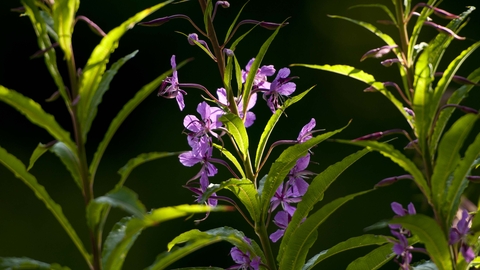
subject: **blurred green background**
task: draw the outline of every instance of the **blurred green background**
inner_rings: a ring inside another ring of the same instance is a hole
[[[264,64],[272,64],[278,69],[293,63],[352,65],[374,75],[378,81],[399,81],[396,68],[385,68],[376,60],[358,61],[366,51],[384,45],[380,39],[360,27],[345,21],[328,18],[326,14],[337,14],[374,23],[387,17],[378,9],[347,9],[351,5],[381,2],[390,5],[392,1],[357,0],[323,1],[251,0],[240,18],[279,22],[289,17],[289,25],[281,30],[264,59]],[[192,33],[195,29],[185,20],[174,20],[158,28],[135,27],[122,38],[119,47],[112,56],[111,62],[137,49],[139,53],[120,70],[104,98],[88,138],[87,151],[90,161],[109,123],[126,102],[145,84],[170,68],[169,59],[175,53],[178,62],[191,57],[196,59],[179,71],[180,82],[197,82],[214,91],[222,84],[215,65],[199,48],[190,46],[185,37],[174,32]],[[377,93],[363,93],[364,84],[336,74],[294,67],[291,74],[297,76],[297,93],[316,85],[306,99],[290,108],[279,123],[270,141],[296,138],[299,131],[312,117],[316,118],[317,127],[331,131],[352,122],[337,138],[351,139],[371,133],[396,128],[409,129],[406,123],[386,98]],[[56,262],[74,269],[86,269],[86,265],[68,236],[46,208],[25,185],[4,168],[0,166],[0,256],[24,256],[47,262]],[[176,102],[158,97],[153,93],[128,118],[113,139],[105,154],[96,177],[95,195],[100,196],[113,188],[119,177],[116,171],[130,159],[142,153],[153,151],[175,151],[188,150],[182,123],[185,114],[196,114],[196,106],[201,100],[199,91],[189,89],[184,112],[179,112]],[[51,103],[44,102],[56,89],[42,59],[29,59],[37,50],[36,38],[28,18],[8,11],[21,5],[19,1],[3,0],[0,4],[0,85],[19,91],[40,103],[66,130],[71,130],[70,118],[60,99]],[[393,216],[389,204],[395,200],[405,205],[412,200],[420,212],[429,212],[418,191],[408,180],[370,193],[344,206],[319,228],[319,237],[312,250],[312,255],[350,237],[361,235],[365,227]],[[131,174],[125,185],[135,191],[148,209],[193,202],[192,193],[181,186],[198,171],[200,167],[184,168],[174,156],[142,165]],[[180,233],[193,228],[204,230],[227,225],[241,230],[256,240],[253,231],[237,212],[226,213],[212,213],[208,219],[197,226],[190,220],[178,219],[144,231],[132,248],[126,260],[124,269],[142,269],[152,263],[156,255],[166,250],[167,243]],[[48,153],[39,160],[31,171],[45,187],[55,201],[63,206],[64,212],[89,248],[82,196],[64,167],[54,155]],[[383,178],[404,174],[403,170],[377,153],[370,153],[344,173],[327,192],[322,204],[338,197],[370,188]],[[45,131],[29,123],[21,114],[4,104],[0,104],[0,145],[27,164],[31,153],[39,142],[46,143],[53,140]],[[153,0],[103,0],[91,1],[83,0],[77,14],[86,16],[108,32],[138,11],[158,3]],[[202,266],[230,267],[233,263],[228,255],[231,245],[219,243],[190,255],[171,267]],[[358,149],[347,145],[325,142],[315,148],[310,170],[319,172]],[[81,21],[76,25],[73,39],[77,67],[84,66],[93,48],[101,40]],[[444,57],[443,68],[463,49],[480,39],[480,14],[474,12],[468,25],[460,34],[469,38],[464,41],[454,41]],[[236,54],[243,67],[272,32],[258,27],[237,48]],[[198,2],[193,0],[163,8],[148,19],[175,14],[187,14],[200,25],[202,18]],[[220,40],[245,1],[232,0],[230,9],[219,9],[215,22]],[[255,145],[271,113],[261,98],[253,110],[257,116],[255,124],[249,129],[251,145]],[[368,248],[330,258],[319,266],[325,269],[344,269],[351,260],[368,252]],[[468,5],[478,5],[478,0],[446,0],[440,7],[458,15]],[[480,65],[480,57],[477,51],[457,73],[465,76]],[[125,213],[119,210],[112,210],[104,235]],[[479,90],[474,88],[466,104],[478,108]],[[426,27],[420,40],[429,41],[438,32]],[[215,182],[226,180],[230,175],[221,167],[220,174],[211,180]],[[381,30],[396,37],[395,28],[381,25]],[[392,143],[401,149],[408,141],[400,137]],[[66,75],[66,65],[59,63],[60,71]],[[445,20],[434,18],[437,23],[446,24]],[[236,35],[249,29],[244,25]],[[396,269],[395,263],[384,268]],[[387,230],[373,232],[389,234]]]

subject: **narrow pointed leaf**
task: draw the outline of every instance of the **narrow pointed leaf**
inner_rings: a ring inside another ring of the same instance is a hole
[[[384,245],[375,249],[364,256],[356,259],[347,266],[347,270],[355,270],[359,269],[372,270],[377,270],[391,260],[396,256],[392,250],[393,246],[392,242],[388,244]]]
[[[451,186],[448,180],[452,175],[454,171],[457,167],[461,157],[459,152],[463,146],[465,140],[469,134],[473,126],[477,119],[477,115],[471,114],[466,114],[456,121],[443,137],[439,145],[438,151],[438,155],[431,179],[432,195],[434,195],[432,199],[433,205],[441,216],[441,220],[451,220],[448,216],[451,209],[444,208],[445,200]],[[451,225],[443,224],[449,227]],[[461,182],[463,179],[459,179]],[[468,165],[469,170],[470,165]]]
[[[437,266],[439,270],[446,270],[453,269],[450,258],[449,246],[445,235],[435,220],[427,216],[420,214],[408,215],[402,217],[396,218],[391,221],[392,224],[399,224],[403,227],[409,230],[418,237],[419,241],[425,244],[426,249],[431,259]]]
[[[284,180],[290,171],[295,165],[298,159],[306,155],[309,149],[345,129],[346,127],[317,136],[303,143],[291,146],[284,150],[272,165],[267,176],[262,192],[261,199],[261,215],[264,220],[270,205],[270,201],[277,189]]]
[[[34,165],[37,160],[45,153],[49,150],[49,146],[45,144],[39,143],[32,154],[29,161],[29,165],[27,169],[28,172]]]
[[[385,87],[382,82],[378,82],[373,76],[363,71],[350,66],[344,65],[317,65],[297,64],[293,64],[290,66],[301,66],[313,69],[328,71],[350,77],[363,82],[373,87],[382,94],[389,99],[411,125],[413,125],[413,119],[404,109],[404,105],[389,91]]]
[[[337,140],[338,142],[366,147],[367,149],[377,151],[386,157],[390,158],[390,159],[412,175],[416,184],[426,197],[427,201],[431,202],[431,192],[429,187],[421,171],[417,168],[415,164],[403,154],[399,151],[395,149],[392,145],[375,141],[355,141]]]
[[[0,258],[0,269],[27,269],[50,270],[69,270],[71,269],[67,267],[63,267],[55,263],[54,264],[50,264],[24,257],[19,258],[17,257],[6,257],[4,258]]]
[[[91,112],[92,108],[92,101],[96,91],[97,91],[101,81],[111,54],[118,46],[120,38],[137,23],[142,20],[147,16],[171,2],[173,0],[169,0],[146,9],[136,14],[124,22],[119,26],[110,31],[101,41],[96,47],[89,58],[80,78],[79,87],[79,91],[80,99],[77,105],[78,118],[82,129],[82,135],[85,142],[86,140],[86,136],[89,130],[87,123],[88,116]]]
[[[60,206],[56,203],[53,200],[49,195],[43,186],[39,184],[34,176],[28,173],[23,163],[4,149],[0,147],[0,162],[18,178],[24,182],[35,194],[37,198],[44,202],[47,208],[54,216],[65,230],[76,246],[90,267],[90,263],[91,256],[86,250],[82,242],[73,228],[64,214]]]
[[[247,1],[242,7],[238,13],[237,14],[235,18],[227,31],[224,42],[227,42],[228,38],[229,40],[230,35],[233,30],[233,29],[236,25],[236,23],[238,20],[243,10],[248,3],[250,1]]]
[[[369,192],[371,190],[368,190],[346,196],[335,200],[327,204],[306,219],[292,235],[290,240],[286,246],[283,256],[277,258],[280,262],[280,269],[301,269],[305,262],[307,254],[314,242],[308,240],[317,232],[318,227],[334,212],[340,207],[347,202],[358,196]]]
[[[292,218],[283,237],[278,254],[278,258],[282,258],[290,242],[292,235],[298,230],[301,223],[308,215],[316,203],[322,200],[325,192],[328,188],[345,170],[370,151],[368,149],[364,149],[348,156],[341,161],[330,166],[314,178],[302,199],[298,204],[295,213]]]
[[[332,256],[342,252],[357,248],[373,245],[383,245],[389,242],[385,236],[374,235],[370,234],[360,236],[351,238],[345,241],[339,243],[330,248],[323,251],[319,253],[314,256],[303,266],[302,270],[310,270],[319,263],[324,260]]]
[[[22,0],[22,4],[25,6],[26,12],[30,19],[34,28],[37,38],[38,45],[40,50],[45,50],[52,47],[48,32],[48,28],[46,23],[40,11],[36,5],[35,0]],[[44,58],[46,66],[49,72],[54,80],[57,87],[62,97],[68,106],[70,106],[70,100],[67,93],[62,77],[58,70],[56,56],[54,49],[49,49],[44,54]]]
[[[111,66],[111,68],[104,73],[98,86],[98,88],[93,95],[90,106],[90,110],[87,113],[87,117],[85,121],[86,129],[89,130],[92,124],[92,123],[96,116],[98,109],[99,104],[102,102],[103,95],[109,90],[110,84],[114,77],[118,71],[126,62],[132,58],[137,54],[138,50],[127,55],[120,59]]]
[[[70,60],[72,56],[71,54],[72,46],[72,36],[74,24],[76,13],[79,7],[80,1],[78,0],[56,0],[53,5],[53,10],[54,30],[58,35],[59,39],[58,41],[64,53],[66,62]]]
[[[136,193],[129,189],[125,187],[120,188],[108,193],[104,196],[99,197],[95,199],[96,202],[102,204],[106,204],[113,207],[117,207],[138,218],[142,218],[146,214],[146,210],[144,205],[139,201]]]
[[[8,89],[0,85],[0,100],[6,103],[14,108],[27,117],[28,120],[34,124],[45,129],[49,133],[57,140],[62,142],[66,144],[72,151],[76,151],[76,147],[70,138],[70,134],[60,127],[60,126],[55,120],[53,116],[47,113],[42,109],[40,105],[31,99],[13,90]]]
[[[116,132],[120,126],[123,122],[136,107],[149,95],[160,86],[163,80],[173,72],[170,70],[161,75],[154,80],[148,84],[144,86],[137,92],[133,98],[126,103],[122,109],[113,120],[104,136],[104,139],[100,143],[95,153],[89,169],[92,179],[94,179],[95,174],[101,159],[108,145]],[[184,65],[187,61],[184,61],[178,65],[177,69]]]
[[[230,113],[221,115],[220,120],[226,127],[230,135],[232,135],[234,139],[236,144],[243,156],[243,160],[244,162],[248,154],[248,149],[249,145],[248,136],[243,121],[236,115]]]
[[[227,149],[220,145],[213,143],[213,146],[220,151],[222,155],[232,162],[239,172],[240,172],[241,176],[245,178],[245,174],[241,165],[233,154],[227,150]]]
[[[264,153],[266,145],[271,134],[275,126],[284,112],[289,106],[294,104],[299,101],[308,94],[313,87],[312,87],[307,90],[291,98],[287,99],[280,109],[277,109],[275,113],[271,116],[261,135],[260,140],[257,147],[255,159],[255,169],[259,170],[260,163]]]
[[[395,25],[397,24],[396,19],[392,12],[390,10],[386,5],[378,4],[359,4],[361,5],[357,5],[349,7],[349,9],[358,8],[363,8],[361,7],[368,8],[379,8],[383,10],[385,12]]]
[[[145,228],[157,225],[160,223],[173,219],[197,213],[203,213],[213,211],[221,211],[225,209],[225,207],[218,207],[214,208],[203,205],[179,205],[181,206],[165,207],[153,210],[150,214],[145,215],[143,219],[132,217],[126,217],[116,224],[106,239],[102,253],[102,268],[106,270],[120,270],[129,250],[139,235]]]

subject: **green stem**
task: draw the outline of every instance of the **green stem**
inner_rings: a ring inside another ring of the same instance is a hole
[[[413,87],[413,65],[412,60],[409,56],[409,38],[407,28],[407,23],[408,23],[405,19],[402,0],[396,0],[396,15],[400,39],[401,41],[401,48],[403,57],[404,65],[406,69],[407,79],[407,83],[406,87],[407,95],[411,96],[409,92]]]
[[[264,254],[265,254],[267,262],[266,263],[267,267],[271,270],[277,270],[277,268],[271,247],[270,242],[266,228],[265,224],[262,222],[258,222],[256,223],[255,224],[255,231],[260,240]]]

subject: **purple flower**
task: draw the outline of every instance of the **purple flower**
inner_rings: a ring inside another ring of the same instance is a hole
[[[162,83],[159,90],[158,95],[169,99],[176,98],[178,104],[181,111],[185,108],[184,99],[183,95],[187,95],[185,91],[179,88],[178,76],[176,68],[175,55],[172,55],[171,60],[171,65],[173,70],[172,77],[167,77]]]
[[[312,138],[312,132],[311,132],[316,125],[316,122],[314,118],[312,118],[309,123],[304,126],[301,130],[297,138],[298,143],[302,143]]]
[[[292,189],[292,193],[294,197],[300,197],[304,195],[310,185],[304,180],[307,176],[315,174],[313,172],[306,170],[310,162],[310,154],[307,155],[298,159],[296,165],[293,167],[288,176],[289,178],[288,182]]]
[[[271,82],[270,88],[264,91],[263,97],[267,102],[267,103],[273,114],[281,106],[279,100],[283,102],[283,97],[291,95],[296,89],[296,84],[290,81],[293,77],[288,77],[290,74],[290,68],[283,68],[279,70],[279,71],[276,77],[272,83]]]
[[[290,205],[292,203],[297,203],[301,201],[301,197],[295,194],[294,193],[291,187],[288,186],[288,183],[283,184],[283,182],[278,188],[271,200],[270,212],[272,212],[280,205],[282,205],[282,208],[292,216],[293,216],[294,213],[296,209],[295,207]]]
[[[229,269],[256,270],[258,270],[260,266],[261,258],[257,256],[256,258],[251,259],[251,255],[249,251],[245,253],[236,247],[233,247],[230,252],[230,254],[232,258],[236,264],[228,268]]]
[[[267,89],[270,88],[270,84],[267,80],[267,76],[272,76],[275,72],[276,71],[273,65],[265,65],[258,69],[255,75],[253,83],[253,87],[254,89],[263,88]],[[245,68],[245,72],[243,69],[242,72],[242,82],[243,84],[246,80],[247,76],[250,71],[250,69],[255,59],[256,58],[252,58],[247,64]]]
[[[274,220],[274,222],[279,228],[276,232],[272,233],[269,238],[270,238],[273,243],[277,242],[284,234],[287,227],[291,220],[292,216],[288,213],[285,211],[280,211],[275,215]]]
[[[402,270],[410,270],[409,266],[412,259],[411,249],[413,251],[413,247],[408,244],[408,241],[404,234],[401,233],[396,231],[391,232],[399,241],[394,244],[393,248],[393,252],[397,255],[396,259],[400,266]],[[401,256],[402,260],[402,262],[398,261],[398,260]]]
[[[403,208],[404,207],[400,204],[396,202],[392,202],[391,205],[391,207],[393,211],[396,215],[395,217],[399,217],[407,215],[412,215],[416,214],[416,211],[414,206],[411,202],[408,206],[408,210]],[[389,227],[392,229],[400,229],[402,233],[404,233],[403,232],[408,234],[408,231],[402,231],[402,229],[401,225],[397,224],[389,224]]]
[[[199,120],[196,116],[192,115],[187,115],[184,119],[184,125],[187,129],[193,133],[190,139],[197,138],[197,139],[206,136],[211,135],[218,138],[218,134],[212,130],[219,129],[222,125],[222,122],[218,119],[223,113],[222,111],[215,108],[211,108],[206,102],[201,102],[197,107],[197,111],[200,115],[202,120]]]
[[[453,245],[460,242],[460,251],[464,258],[466,262],[470,263],[475,257],[475,254],[472,248],[467,243],[467,236],[469,232],[470,228],[470,224],[471,218],[467,210],[463,209],[462,214],[462,218],[458,221],[456,225],[450,229],[449,240],[449,245]]]
[[[198,175],[194,179],[198,178],[200,176],[204,175],[208,177],[214,176],[218,171],[216,167],[210,162],[212,155],[213,147],[212,147],[208,137],[202,137],[198,142],[192,150],[179,155],[179,159],[182,164],[187,167],[191,167],[198,163],[202,163],[202,168]],[[200,177],[200,180],[202,188],[206,187],[209,183],[204,181],[202,182],[202,177]]]
[[[237,103],[238,113],[239,111],[239,117],[243,119],[245,117],[244,123],[245,127],[250,127],[253,123],[255,121],[256,117],[254,113],[249,111],[249,110],[253,108],[256,103],[257,98],[257,94],[253,93],[250,97],[250,99],[248,103],[246,116],[244,116],[243,107],[243,101],[242,96],[235,98],[235,102]],[[218,99],[222,105],[227,106],[229,105],[227,98],[226,90],[223,88],[219,88],[218,90],[217,88],[217,93]]]

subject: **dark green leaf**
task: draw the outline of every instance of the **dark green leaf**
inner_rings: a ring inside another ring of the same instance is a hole
[[[395,253],[393,253],[392,249],[394,244],[390,243],[377,248],[370,252],[366,255],[358,258],[352,262],[348,265],[347,270],[374,270],[378,269],[395,257]]]
[[[136,193],[126,187],[122,187],[118,189],[108,193],[104,196],[99,197],[94,200],[100,204],[107,204],[113,207],[117,207],[122,209],[131,214],[139,218],[141,218],[145,215],[146,211],[145,206],[139,201]]]
[[[243,156],[242,158],[244,162],[248,155],[248,151],[249,143],[248,136],[243,121],[236,115],[228,113],[221,116],[219,120],[225,125],[228,132],[233,137],[238,148]]]
[[[49,150],[49,146],[45,144],[39,143],[32,154],[30,158],[29,165],[27,169],[28,172],[32,167],[33,167],[35,163],[43,154]]]
[[[0,258],[0,269],[10,270],[21,269],[27,269],[50,270],[69,270],[71,269],[67,267],[63,267],[57,264],[50,264],[44,263],[39,261],[24,257],[20,258],[14,257],[8,257],[4,258]]]

